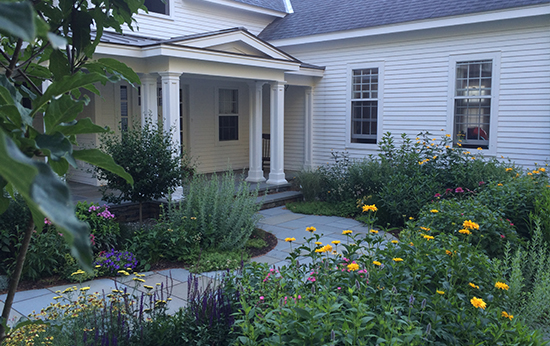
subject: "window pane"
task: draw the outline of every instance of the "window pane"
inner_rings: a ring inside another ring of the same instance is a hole
[[[238,116],[219,116],[219,141],[238,140]]]
[[[168,1],[170,0],[145,0],[144,4],[147,8],[149,12],[164,14],[168,15],[169,14],[168,7]]]

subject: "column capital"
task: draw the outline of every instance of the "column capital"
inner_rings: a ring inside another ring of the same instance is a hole
[[[169,71],[163,71],[157,73],[163,78],[169,78],[167,79],[177,78],[179,79],[182,74],[181,72]]]

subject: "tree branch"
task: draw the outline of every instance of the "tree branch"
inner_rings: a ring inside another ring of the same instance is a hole
[[[6,77],[8,77],[8,78],[13,74],[18,58],[23,42],[23,39],[18,39],[14,52],[11,58],[10,64],[7,71],[6,72]]]

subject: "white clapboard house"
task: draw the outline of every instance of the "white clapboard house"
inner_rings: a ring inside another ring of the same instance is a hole
[[[145,0],[149,12],[136,15],[138,30],[124,34],[106,33],[95,57],[112,57],[124,62],[140,75],[142,83],[138,89],[124,83],[101,87],[102,97],[91,95],[92,102],[82,115],[111,128],[130,126],[146,114],[163,117],[176,131],[175,140],[180,141],[199,163],[199,172],[209,172],[247,168],[249,182],[285,183],[285,172],[318,166],[330,161],[331,150],[347,151],[353,159],[376,153],[378,143],[385,132],[414,136],[421,131],[451,135],[455,141],[461,138],[465,147],[483,147],[483,155],[509,158],[519,164],[528,166],[550,159],[550,0],[170,0]],[[91,184],[98,184],[85,170],[73,170],[71,180]],[[99,139],[94,136],[81,136],[81,145],[97,145]],[[263,143],[270,142],[269,154],[262,153]],[[262,161],[269,155],[269,164]]]

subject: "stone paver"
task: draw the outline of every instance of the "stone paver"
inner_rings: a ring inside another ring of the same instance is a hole
[[[305,229],[311,225],[317,228],[316,234],[324,234],[320,239],[323,244],[327,244],[334,240],[339,240],[344,244],[348,238],[342,234],[342,230],[351,229],[354,234],[367,233],[369,228],[354,220],[339,217],[295,214],[283,207],[277,207],[260,211],[260,219],[258,223],[258,227],[274,234],[278,239],[278,243],[272,251],[264,255],[252,259],[253,262],[266,263],[270,266],[281,267],[289,263],[286,259],[291,250],[291,245],[283,240],[292,236],[297,240],[291,244],[293,249],[305,243],[304,238],[312,237]],[[168,311],[173,314],[180,308],[187,306],[190,272],[182,268],[177,268],[143,273],[144,284],[157,287],[156,283],[161,283],[171,285],[171,299],[168,303]],[[45,289],[33,290],[20,292],[16,294],[10,320],[10,324],[14,323],[20,317],[41,309],[47,306],[52,302],[57,290],[63,291],[65,288],[73,285],[64,285]],[[135,282],[133,281],[134,275],[117,277],[116,282],[112,279],[102,278],[79,284],[74,284],[77,288],[90,287],[89,292],[109,293],[114,288],[122,289],[126,288],[128,292],[132,292]],[[220,284],[225,271],[217,271],[191,276],[196,278],[196,288],[201,292],[209,287],[214,288]],[[308,257],[298,257],[299,265],[311,264],[312,259]],[[385,240],[379,247],[384,247],[389,240],[394,239],[390,234],[379,233]],[[6,298],[5,294],[0,296],[0,308],[2,308]],[[139,292],[147,292],[142,283],[138,288]],[[338,252],[342,250],[344,246],[338,246]]]

